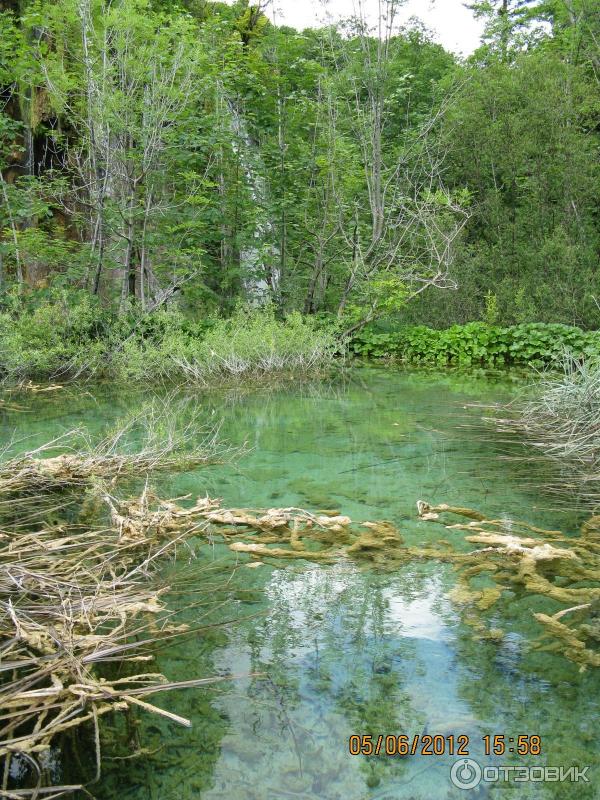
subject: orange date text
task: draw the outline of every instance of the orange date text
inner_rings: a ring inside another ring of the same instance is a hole
[[[361,755],[412,756],[416,755],[429,756],[440,756],[444,755],[457,756],[469,756],[469,737],[465,735],[440,735],[416,734],[412,736],[406,735],[381,734],[375,736],[366,734],[360,735],[356,734],[349,737],[349,751],[351,755]]]

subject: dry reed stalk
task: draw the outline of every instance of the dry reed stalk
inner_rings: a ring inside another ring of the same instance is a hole
[[[122,711],[135,704],[185,725],[190,723],[177,715],[150,705],[144,698],[170,686],[162,675],[147,670],[111,681],[98,676],[96,665],[113,661],[131,665],[133,671],[152,659],[146,648],[162,638],[184,632],[185,627],[174,625],[162,599],[169,587],[154,579],[159,561],[190,534],[186,519],[178,526],[168,523],[165,515],[146,526],[138,521],[92,530],[71,525],[25,533],[3,533],[0,550],[0,762],[4,762],[6,777],[11,757],[34,759],[47,752],[60,734],[86,723],[97,727],[99,718],[110,711]],[[190,681],[188,685],[205,685],[211,678]]]
[[[536,468],[539,475],[545,473],[545,477],[530,482],[530,488],[541,488],[556,498],[594,512],[600,505],[600,363],[599,359],[578,360],[567,354],[563,358],[561,373],[551,372],[539,376],[526,399],[519,400],[499,409],[495,416],[484,418],[486,423],[500,433],[511,435],[513,444],[517,436],[528,448],[527,454],[512,456],[510,460],[517,465],[527,465],[527,469]]]
[[[208,524],[164,503],[151,510],[148,490],[126,506],[133,513],[130,519],[117,511],[118,502],[109,494],[120,481],[163,469],[180,469],[221,460],[235,452],[218,444],[216,429],[200,434],[195,414],[184,428],[175,426],[182,409],[155,401],[95,445],[85,432],[72,432],[23,455],[13,455],[0,463],[0,797],[57,796],[73,787],[49,787],[44,762],[62,734],[86,724],[95,730],[97,772],[100,768],[98,721],[107,713],[138,706],[188,726],[190,721],[149,703],[146,698],[155,693],[183,685],[169,683],[164,676],[148,668],[153,657],[149,649],[162,640],[183,634],[187,627],[176,624],[162,597],[170,590],[158,577],[158,565],[192,534]],[[34,785],[29,788],[12,787],[11,764],[27,768]],[[118,661],[127,676],[111,679],[101,676],[97,666]],[[91,509],[97,522],[87,525],[90,505],[105,505],[105,524],[101,526],[96,509]],[[186,686],[202,686],[216,679],[203,678],[186,682]],[[48,523],[50,512],[62,521]],[[58,448],[69,452],[49,455]]]

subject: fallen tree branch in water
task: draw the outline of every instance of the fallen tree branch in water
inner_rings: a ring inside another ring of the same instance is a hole
[[[447,529],[466,531],[465,541],[485,546],[468,553],[459,565],[459,581],[454,598],[467,609],[466,619],[484,635],[486,630],[474,609],[488,610],[509,590],[531,595],[538,595],[569,606],[553,614],[534,613],[534,617],[544,628],[545,634],[563,647],[565,656],[579,665],[581,669],[600,666],[600,618],[600,519],[592,516],[583,526],[579,537],[567,537],[559,531],[538,528],[526,523],[507,519],[489,520],[475,510],[446,505],[431,506],[420,500],[417,505],[419,516],[424,521],[442,522]],[[483,589],[474,589],[471,584],[472,579],[486,573],[496,585]],[[440,518],[448,514],[470,519],[469,523],[447,523]],[[568,614],[571,619],[571,626],[560,621]]]

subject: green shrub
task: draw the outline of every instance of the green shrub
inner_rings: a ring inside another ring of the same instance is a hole
[[[312,318],[303,317],[298,311],[290,315],[283,321],[278,320],[272,308],[257,310],[241,308],[230,318],[217,321],[190,356],[176,359],[183,374],[190,380],[206,383],[217,377],[258,376],[280,373],[315,373],[330,366],[340,346],[333,333],[318,326]]]
[[[501,327],[481,322],[473,322],[462,326],[456,325],[444,330],[436,330],[423,326],[410,326],[394,332],[379,333],[366,329],[353,338],[349,348],[356,354],[372,358],[394,358],[407,363],[444,366],[462,366],[479,365],[491,367],[508,364],[541,367],[559,362],[567,351],[575,357],[585,357],[600,353],[600,331],[585,332],[578,328],[560,324],[530,323],[507,327]]]
[[[330,365],[339,348],[335,333],[296,313],[282,321],[277,319],[273,309],[240,309],[229,319],[206,318],[199,321],[191,321],[175,309],[162,309],[146,315],[133,307],[123,316],[114,314],[88,295],[55,291],[36,304],[31,303],[31,298],[12,304],[7,311],[0,313],[0,375],[11,380],[84,377],[106,377],[149,383],[157,381],[191,381],[206,384],[237,376],[258,376],[277,373],[315,373]]]
[[[125,342],[144,336],[138,332],[139,315],[131,314],[121,317],[102,306],[99,300],[85,292],[55,289],[36,296],[27,296],[17,302],[13,299],[5,305],[7,310],[0,314],[0,375],[15,380],[24,378],[43,379],[93,375],[100,376],[109,374],[114,365],[114,353],[119,354]],[[166,324],[157,313],[157,325]]]
[[[79,294],[55,292],[46,301],[29,309],[25,304],[0,314],[0,373],[13,378],[41,378],[75,373],[85,366],[85,359],[96,361],[106,353],[110,331],[113,327],[113,320],[95,299],[84,293]]]

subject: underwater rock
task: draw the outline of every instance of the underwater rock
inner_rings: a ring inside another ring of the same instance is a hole
[[[592,538],[593,537],[600,537],[600,515],[594,515],[584,522],[581,528],[581,532],[584,537]]]

